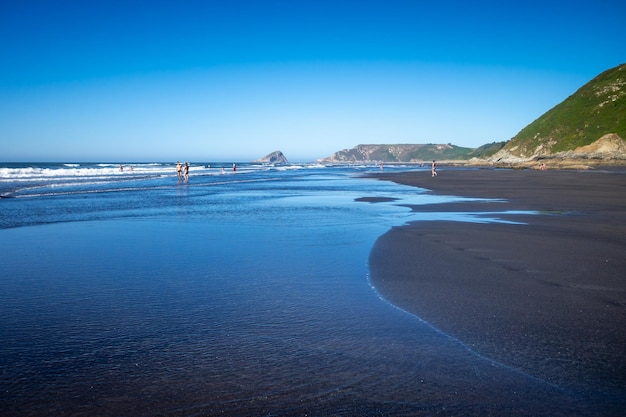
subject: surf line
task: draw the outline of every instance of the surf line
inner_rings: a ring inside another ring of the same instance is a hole
[[[66,191],[51,192],[22,195],[15,194],[25,189],[22,189],[0,195],[0,198],[26,198],[49,197],[67,195],[94,194],[121,192],[144,191],[171,189],[182,184],[178,184],[176,185],[159,186],[149,187],[130,187],[94,190]],[[273,178],[240,180],[230,181],[222,181],[209,183],[195,184],[184,184],[185,186],[196,187],[206,187],[238,183],[264,182],[281,180],[281,178],[275,177],[271,177]],[[41,188],[39,187],[30,187],[33,188]]]
[[[394,304],[383,296],[373,284],[369,272],[366,277],[366,281],[375,294],[380,300],[394,308],[414,318],[435,332],[458,344],[469,353],[479,358],[488,362],[493,366],[497,366],[521,375],[533,381],[545,384],[552,388],[562,392],[567,392],[567,390],[546,380],[528,373],[522,370],[485,356],[470,347],[461,340],[445,332],[417,315]]]

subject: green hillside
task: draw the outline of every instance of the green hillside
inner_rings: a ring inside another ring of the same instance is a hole
[[[570,150],[592,143],[607,133],[615,133],[626,139],[626,63],[600,74],[561,103],[550,110],[518,133],[504,148],[512,153],[521,156],[529,156],[536,153],[539,148],[552,153]]]
[[[505,146],[507,142],[495,142],[483,145],[478,148],[473,149],[467,156],[467,159],[478,158],[485,159],[490,157],[500,150]]]
[[[418,147],[411,151],[407,152],[403,159],[403,160],[414,161],[424,161],[441,159],[446,160],[463,160],[468,159],[468,154],[474,149],[470,148],[462,147],[450,144],[446,145],[440,145],[429,144]]]
[[[388,163],[409,162],[416,162],[434,160],[466,160],[472,157],[476,149],[456,146],[451,144],[397,144],[393,145],[379,144],[365,145],[361,144],[351,149],[346,149],[337,152],[330,157],[319,160],[327,162],[384,162]]]

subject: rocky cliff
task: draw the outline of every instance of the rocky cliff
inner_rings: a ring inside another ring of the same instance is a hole
[[[595,166],[604,165],[613,166],[618,166],[626,165],[626,141],[616,134],[607,134],[589,145],[582,146],[572,150],[553,153],[540,153],[526,157],[521,157],[513,154],[504,149],[485,161],[491,164],[538,168],[542,164],[548,164],[549,167],[586,169]],[[480,160],[473,160],[472,163],[481,164],[485,162]]]
[[[289,163],[287,159],[284,154],[280,151],[275,151],[271,153],[262,158],[258,159],[252,162],[258,163],[281,164],[287,164]]]

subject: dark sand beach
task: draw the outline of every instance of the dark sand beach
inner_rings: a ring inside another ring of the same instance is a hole
[[[506,214],[498,218],[522,224],[421,221],[394,228],[378,239],[370,257],[371,282],[385,297],[398,306],[415,314],[442,331],[458,339],[483,356],[502,363],[601,403],[605,402],[613,413],[626,402],[626,170],[614,168],[610,170],[578,171],[535,171],[531,170],[459,169],[442,170],[437,178],[431,178],[430,172],[390,173],[375,174],[377,178],[428,189],[431,194],[497,199],[501,201],[454,203],[412,206],[412,210],[426,212],[479,212],[533,211],[537,214]]]

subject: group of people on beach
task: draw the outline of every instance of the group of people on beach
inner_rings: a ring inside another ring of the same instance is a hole
[[[180,162],[176,162],[176,168],[178,176],[179,181],[183,181],[188,182],[189,176],[189,163],[185,162],[183,166]]]

